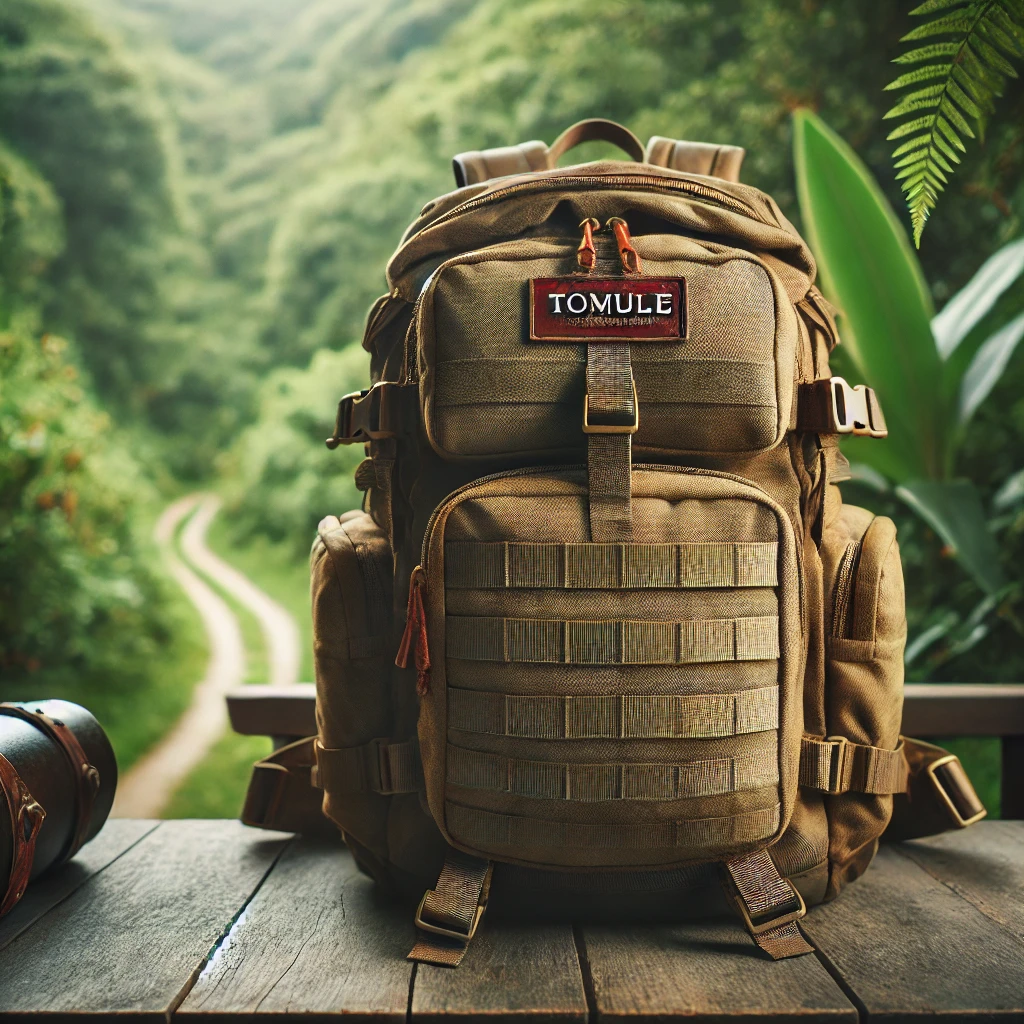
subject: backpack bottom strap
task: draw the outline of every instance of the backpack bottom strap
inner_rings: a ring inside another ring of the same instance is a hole
[[[407,956],[407,960],[447,967],[457,967],[463,959],[486,908],[494,864],[453,850],[446,859],[435,888],[425,893],[416,912],[415,923],[422,933],[420,939]]]
[[[800,956],[814,952],[798,928],[797,921],[806,915],[806,908],[802,897],[791,882],[781,876],[766,850],[731,859],[724,863],[730,884],[726,890],[742,916],[745,926],[756,944],[774,960]]]

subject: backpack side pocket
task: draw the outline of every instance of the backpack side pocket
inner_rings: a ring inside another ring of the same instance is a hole
[[[386,858],[389,795],[408,782],[418,761],[412,743],[397,744],[391,734],[394,724],[391,689],[393,619],[392,604],[392,551],[384,533],[367,513],[352,511],[340,517],[328,516],[320,523],[311,554],[311,588],[317,692],[317,782],[324,791],[324,813],[372,852]]]
[[[900,758],[888,754],[898,749],[902,712],[906,625],[904,583],[895,526],[891,520],[853,506],[845,506],[823,539],[822,550],[825,584],[826,670],[825,709],[828,735],[874,751],[847,749],[843,772],[848,790],[825,797],[829,826],[829,898],[862,873],[875,854],[879,838],[891,817],[893,797],[882,770],[899,775]]]

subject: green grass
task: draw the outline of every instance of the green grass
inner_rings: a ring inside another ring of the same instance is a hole
[[[231,537],[229,520],[220,515],[211,525],[207,538],[208,545],[216,554],[242,572],[292,614],[300,629],[301,649],[300,680],[311,681],[314,677],[312,649],[312,630],[308,560],[304,557],[297,557],[292,546],[285,544],[273,544],[262,537],[240,545]]]
[[[269,754],[271,750],[270,738],[243,736],[228,730],[182,783],[163,812],[164,818],[236,818],[240,814],[253,763]]]

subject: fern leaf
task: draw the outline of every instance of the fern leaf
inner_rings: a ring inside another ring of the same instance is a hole
[[[886,92],[910,86],[930,79],[943,78],[948,74],[948,67],[938,64],[933,64],[918,68],[901,76],[885,87]]]
[[[894,58],[893,63],[902,64],[908,64],[921,63],[925,61],[930,61],[938,57],[956,57],[960,50],[960,44],[952,42],[930,44],[910,50],[906,53]]]
[[[910,15],[921,16],[932,13],[935,11],[960,6],[965,0],[926,0],[922,4],[910,11]]]
[[[904,120],[888,136],[889,140],[905,140],[893,151],[894,169],[910,211],[915,243],[918,247],[925,223],[966,148],[964,138],[975,138],[995,109],[995,101],[1002,93],[1007,79],[1018,77],[1012,59],[1024,55],[1024,0],[926,0],[911,11],[914,16],[933,16],[902,37],[904,42],[930,40],[923,45],[911,48],[894,61],[902,65],[918,65],[896,78],[886,90],[907,90],[883,117]]]

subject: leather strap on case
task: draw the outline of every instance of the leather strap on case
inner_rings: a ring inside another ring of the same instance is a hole
[[[70,765],[74,781],[76,802],[75,830],[54,863],[61,863],[73,857],[85,842],[91,820],[94,803],[100,787],[99,771],[89,763],[88,758],[73,731],[62,721],[50,717],[40,709],[33,710],[14,703],[1,703],[0,715],[20,718],[40,728],[57,743],[65,755]]]
[[[435,888],[426,892],[417,910],[414,921],[421,932],[421,937],[406,959],[439,966],[456,967],[461,963],[486,909],[494,864],[453,850],[446,859]]]
[[[45,810],[35,800],[15,768],[7,758],[0,754],[0,789],[3,793],[10,820],[12,840],[12,854],[10,875],[0,901],[0,918],[10,911],[23,896],[31,874],[37,837],[45,816]]]
[[[730,145],[719,145],[678,140],[653,135],[647,144],[646,163],[683,172],[715,177],[738,183],[745,152],[743,148]]]

